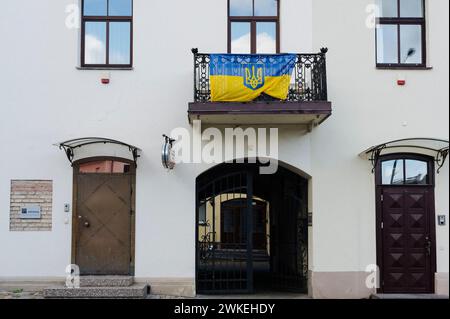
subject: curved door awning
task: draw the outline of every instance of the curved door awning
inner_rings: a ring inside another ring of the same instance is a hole
[[[119,141],[107,138],[91,137],[74,139],[59,143],[56,144],[60,149],[64,151],[67,157],[71,163],[82,159],[100,157],[114,157],[127,159],[137,164],[137,160],[140,156],[141,149],[135,146]]]
[[[411,138],[407,139],[402,139],[388,142],[371,147],[358,155],[362,158],[371,161],[373,166],[373,170],[374,170],[378,162],[380,156],[392,154],[405,153],[409,153],[425,155],[435,158],[438,173],[444,164],[448,156],[449,150],[449,141],[447,140],[431,138]]]

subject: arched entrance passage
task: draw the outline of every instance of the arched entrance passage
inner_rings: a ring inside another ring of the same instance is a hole
[[[259,164],[222,164],[198,176],[196,183],[196,232],[196,281],[197,293],[201,294],[252,293],[258,290],[275,290],[307,293],[308,253],[308,180],[283,167],[279,167],[278,172],[272,175],[259,175]]]

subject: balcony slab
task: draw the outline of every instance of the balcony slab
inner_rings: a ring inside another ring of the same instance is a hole
[[[189,103],[188,110],[189,121],[191,124],[193,120],[201,120],[204,124],[231,125],[265,125],[269,124],[276,125],[284,125],[288,124],[307,125],[317,126],[327,119],[332,113],[332,107],[331,102],[324,101],[304,102],[264,101],[266,102],[251,102],[247,103],[227,102],[195,102]]]

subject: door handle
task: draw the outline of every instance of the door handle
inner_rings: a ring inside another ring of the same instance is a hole
[[[432,244],[431,240],[428,236],[424,239],[426,240],[425,249],[427,250],[427,254],[430,255],[431,255],[431,252]]]
[[[89,226],[90,228],[90,224],[85,218],[84,224],[83,222],[84,227],[88,228]],[[84,216],[80,215],[79,214],[78,219],[82,220],[80,219],[83,219],[83,217]]]

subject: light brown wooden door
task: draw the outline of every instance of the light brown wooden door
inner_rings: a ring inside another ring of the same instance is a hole
[[[81,275],[129,275],[132,256],[131,243],[132,229],[131,225],[132,207],[132,174],[128,173],[120,174],[89,174],[77,173],[76,178],[76,239],[75,247],[76,251],[76,263],[80,268]]]

